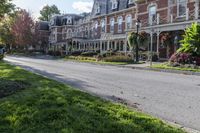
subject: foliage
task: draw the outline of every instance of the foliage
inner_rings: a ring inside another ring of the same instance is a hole
[[[11,28],[14,22],[14,19],[15,17],[8,16],[4,18],[0,23],[0,43],[5,44],[13,44],[14,42],[14,37],[11,31]]]
[[[19,47],[23,47],[27,49],[27,48],[33,44],[34,44],[34,22],[29,13],[25,10],[20,10],[17,14],[16,18],[12,26],[12,33],[15,39],[15,44]]]
[[[128,36],[128,42],[129,46],[131,49],[135,49],[135,45],[137,44],[137,40],[138,38],[139,47],[143,45],[147,40],[148,36],[147,38],[147,33],[145,32],[140,32],[137,36],[137,33],[133,32],[131,32]]]
[[[6,14],[8,14],[12,13],[13,9],[14,11],[14,5],[10,2],[13,0],[1,0],[0,5],[0,20],[1,22],[2,18],[4,18]]]
[[[90,57],[76,56],[67,56],[66,59],[76,60],[83,61],[95,61],[96,63],[96,58]]]
[[[200,56],[200,25],[196,23],[193,23],[191,27],[187,28],[185,32],[185,35],[183,36],[184,38],[185,39],[181,40],[182,45],[180,49],[178,49],[178,52],[181,53],[189,53],[193,55],[194,56]]]
[[[0,54],[0,61],[3,60],[4,56],[3,54]]]
[[[170,59],[170,62],[173,63],[187,64],[191,64],[192,62],[192,58],[191,54],[187,53],[176,53],[172,55]]]
[[[4,63],[0,63],[0,77],[6,80],[19,81],[29,84],[26,88],[14,94],[4,98],[0,100],[0,132],[4,132],[8,133],[12,132],[29,133],[45,132],[46,133],[64,132],[79,133],[126,133],[173,133],[182,133],[184,132],[180,129],[175,128],[166,124],[160,120],[136,111],[128,109],[127,107],[109,102],[72,88],[56,81],[51,80],[32,73],[28,72],[17,67],[11,66]]]
[[[170,63],[186,64],[193,64],[200,65],[200,57],[191,56],[193,55],[189,53],[176,53],[172,55],[169,61],[170,61]]]
[[[157,64],[153,65],[152,68],[165,69],[174,70],[185,71],[200,72],[200,67],[192,65],[188,65],[178,64],[178,66],[174,64],[169,63],[167,62],[168,63]]]
[[[73,56],[80,56],[82,52],[80,51],[75,51],[70,54]]]
[[[97,55],[99,53],[95,52],[84,52],[80,54],[82,55],[81,56],[91,57]]]
[[[132,58],[128,56],[116,55],[114,56],[112,56],[103,58],[103,61],[108,62],[132,62]]]
[[[48,54],[52,56],[61,56],[61,52],[59,51],[50,51],[52,50],[48,51]]]
[[[40,15],[39,19],[42,21],[50,21],[50,19],[52,16],[52,15],[56,14],[60,14],[60,12],[56,5],[52,5],[52,6],[47,5],[45,6],[44,6],[40,12],[41,17]]]
[[[128,42],[129,46],[131,49],[135,49],[135,45],[137,44],[137,34],[134,32],[133,32],[129,34],[128,37]]]

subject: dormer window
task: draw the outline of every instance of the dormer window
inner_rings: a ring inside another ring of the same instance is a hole
[[[118,1],[117,0],[113,0],[111,1],[112,3],[112,10],[117,9],[118,5]]]
[[[134,4],[135,0],[129,0],[128,3],[129,4]]]
[[[70,16],[68,17],[67,18],[67,24],[71,24],[72,22],[72,17]]]

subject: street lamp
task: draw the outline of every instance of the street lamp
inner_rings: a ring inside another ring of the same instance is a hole
[[[141,23],[139,19],[137,19],[136,24],[137,31],[136,36],[137,34],[136,47],[136,62],[139,62],[139,43],[138,45],[139,41],[138,43],[139,37],[139,30]]]

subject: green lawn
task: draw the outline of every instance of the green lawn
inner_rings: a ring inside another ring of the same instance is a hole
[[[176,70],[185,71],[199,72],[200,72],[200,68],[194,69],[196,68],[179,67],[175,67],[171,66],[167,63],[164,63],[160,64],[156,64],[151,67],[153,68],[166,69]]]
[[[122,105],[112,103],[90,95],[72,88],[63,84],[23,70],[18,67],[13,66],[0,62],[0,92],[5,94],[0,97],[0,132],[3,133],[181,133],[184,131],[170,126],[157,119],[139,112],[133,111]]]

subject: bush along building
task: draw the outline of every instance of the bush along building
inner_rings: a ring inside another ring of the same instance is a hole
[[[196,22],[200,23],[200,4],[199,0],[94,0],[94,4],[91,13],[85,13],[80,15],[74,14],[56,15],[52,17],[50,22],[49,51],[58,51],[63,54],[69,54],[73,52],[98,51],[96,52],[104,53],[110,50],[121,52],[126,54],[130,51],[127,39],[130,32],[136,32],[136,23],[139,19],[141,23],[139,31],[145,33],[147,40],[143,45],[139,46],[142,51],[148,51],[153,50],[161,59],[165,59],[170,57],[176,50],[180,46],[179,41],[184,33],[185,28],[189,27],[192,23]]]

